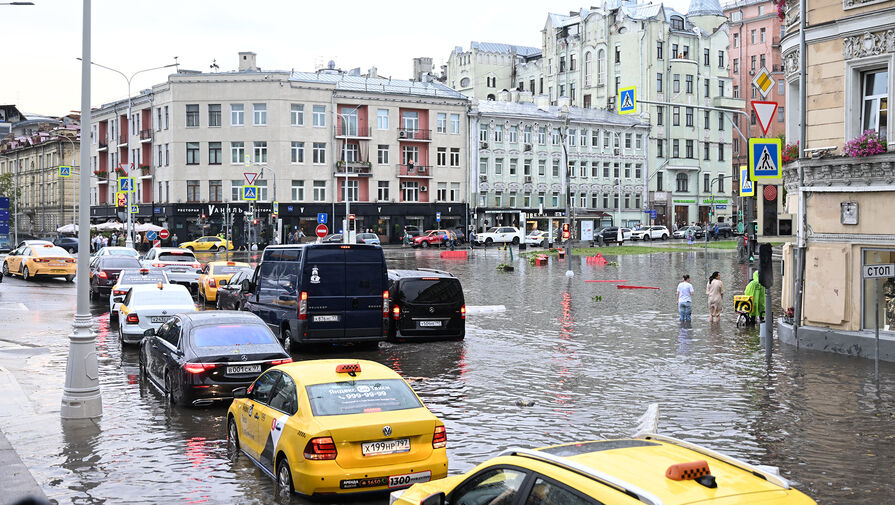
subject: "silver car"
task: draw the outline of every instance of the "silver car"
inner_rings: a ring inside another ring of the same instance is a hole
[[[171,317],[176,314],[193,312],[197,312],[197,308],[188,289],[182,285],[168,284],[145,284],[131,287],[125,298],[120,304],[117,311],[118,315],[119,337],[123,343],[140,343],[148,329],[156,330]]]
[[[164,284],[168,284],[168,280],[167,275],[163,269],[133,268],[129,269],[123,269],[118,275],[116,283],[113,287],[109,298],[110,308],[109,316],[113,318],[117,317],[117,310],[119,305],[125,298],[131,287],[143,284],[157,284],[160,282]]]
[[[146,268],[159,268],[164,269],[168,277],[169,282],[186,286],[195,294],[198,290],[198,279],[200,274],[201,265],[191,250],[169,247],[159,247],[150,249],[142,261],[142,265]]]

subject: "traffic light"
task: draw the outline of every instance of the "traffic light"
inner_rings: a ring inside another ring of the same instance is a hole
[[[252,223],[253,225],[257,225],[258,223],[258,219],[252,219]]]
[[[772,246],[768,243],[761,243],[759,250],[759,283],[766,288],[771,288],[773,284],[772,248]]]
[[[570,227],[569,223],[563,223],[562,228],[562,236],[563,240],[568,240],[570,237]]]

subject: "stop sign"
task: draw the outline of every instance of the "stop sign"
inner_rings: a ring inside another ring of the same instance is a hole
[[[316,228],[316,235],[321,238],[325,237],[328,233],[328,229],[326,225],[324,224],[319,224]]]
[[[163,229],[158,232],[159,239],[167,239],[169,236],[169,232],[167,229]]]

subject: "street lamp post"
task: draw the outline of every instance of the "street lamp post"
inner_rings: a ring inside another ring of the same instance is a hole
[[[94,65],[117,73],[123,77],[127,83],[127,120],[126,147],[131,168],[134,166],[130,149],[130,140],[132,128],[132,108],[131,85],[133,78],[137,75],[144,72],[177,66],[177,63],[144,69],[133,73],[130,77],[118,70],[95,62],[90,63]],[[135,191],[132,186],[130,190],[125,192],[127,205],[126,210],[127,218],[126,247],[130,248],[134,247],[133,241],[131,207],[131,194]],[[127,177],[131,176],[131,170],[124,168]]]
[[[74,230],[77,234],[80,231],[76,225],[76,212],[75,208],[77,199],[73,194],[72,215],[73,232]],[[75,165],[74,151],[75,149],[74,141],[68,137],[60,134],[60,138],[67,140],[72,145],[72,161],[70,170],[74,171]],[[61,206],[63,215],[64,217],[64,178],[60,183],[62,194],[62,204]],[[62,152],[62,146],[60,142],[60,153]],[[60,160],[64,157],[60,154]],[[79,129],[79,136],[81,135],[81,131]]]
[[[350,223],[349,219],[350,213],[350,201],[348,189],[349,172],[348,169],[348,118],[362,105],[358,105],[349,113],[342,112],[337,114],[342,120],[344,124],[342,134],[344,136],[343,161],[343,166],[345,173],[344,193],[346,214],[345,217],[345,224],[343,232],[343,243],[347,244],[350,243]]]

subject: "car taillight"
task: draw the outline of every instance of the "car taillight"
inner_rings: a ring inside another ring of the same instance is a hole
[[[152,265],[153,267],[160,268],[164,267],[164,264],[160,262],[156,262],[152,263]]]
[[[445,448],[447,441],[446,430],[445,426],[436,426],[434,431],[433,438],[432,446],[436,449],[441,448]]]
[[[389,315],[389,290],[384,290],[383,293],[383,299],[382,318],[387,319]]]
[[[100,271],[97,275],[97,277],[104,279],[106,279],[108,278],[108,274],[104,271]]]
[[[464,303],[461,307],[460,311],[461,319],[465,319],[466,317],[466,307]]]
[[[304,457],[309,460],[332,460],[336,459],[337,453],[332,437],[318,437],[310,440],[309,441],[304,450]]]
[[[195,263],[193,263],[190,265],[191,267],[196,269],[201,268],[201,264],[197,262]]]
[[[127,315],[126,319],[126,323],[129,324],[138,324],[139,322],[139,317],[137,313],[132,313]]]
[[[74,263],[77,261],[73,258],[69,258],[64,260],[66,261],[64,262],[69,263]]]
[[[209,278],[208,281],[208,286],[213,288],[216,287],[216,284],[214,279],[213,278]]]
[[[50,261],[49,259],[41,258],[34,258],[34,260],[32,261],[39,263],[45,262],[49,262]]]
[[[300,298],[298,310],[298,320],[307,320],[308,302],[308,292],[302,291],[300,295]]]
[[[196,374],[201,373],[205,371],[214,369],[217,365],[213,363],[186,363],[182,366],[184,370],[190,373]]]
[[[115,289],[113,291],[113,295],[125,295],[127,294],[127,290]]]
[[[400,314],[401,310],[399,306],[397,305],[392,308],[392,317],[395,321],[400,319]]]
[[[284,358],[286,359],[281,359],[273,360],[270,362],[272,366],[280,365],[283,364],[292,363],[294,359],[290,358]]]

